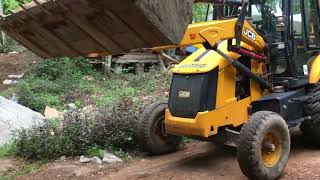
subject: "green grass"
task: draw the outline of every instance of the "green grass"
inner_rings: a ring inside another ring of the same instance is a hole
[[[96,156],[102,159],[103,157],[105,152],[108,152],[113,154],[125,161],[130,159],[131,158],[130,153],[125,151],[118,148],[108,147],[99,146],[97,145],[92,145],[94,146],[89,147],[87,151],[86,156],[91,157]],[[133,154],[134,154],[134,152],[130,152]]]
[[[104,77],[101,73],[94,71],[92,67],[87,63],[85,59],[79,58],[60,58],[39,63],[24,77],[16,88],[10,89],[1,93],[6,97],[10,96],[13,92],[18,92],[18,96],[21,104],[39,112],[43,112],[46,106],[50,106],[62,110],[66,109],[68,103],[74,103],[81,107],[88,105],[96,105],[101,108],[107,106],[111,106],[116,102],[124,98],[133,98],[139,96],[148,95],[158,91],[164,91],[168,89],[169,82],[169,78],[159,72],[154,71],[140,75],[127,74],[115,75],[108,77]],[[93,77],[92,81],[86,80],[86,76]]]
[[[102,147],[97,145],[94,145],[92,146],[87,149],[86,156],[91,157],[97,156],[98,157],[102,159],[104,155],[105,151],[106,150]]]
[[[11,98],[13,93],[16,92],[16,87],[11,87],[5,90],[0,92],[0,96],[2,96],[9,99]]]
[[[1,146],[0,147],[0,159],[9,157],[14,156],[16,152],[16,148],[17,148],[15,143],[13,142],[9,142]]]

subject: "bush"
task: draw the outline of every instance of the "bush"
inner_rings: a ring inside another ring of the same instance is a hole
[[[29,83],[24,82],[22,81],[19,85],[18,95],[19,97],[19,103],[34,110],[39,112],[43,112],[45,108],[46,104],[46,102],[39,96],[35,93],[34,93],[32,88]]]
[[[39,63],[35,66],[34,71],[35,76],[42,79],[46,79],[50,81],[54,81],[58,79],[81,79],[83,76],[88,74],[92,72],[92,68],[90,64],[88,63],[87,63],[86,59],[80,57],[78,58],[62,58],[50,59],[43,62]]]
[[[64,111],[69,103],[74,103],[79,107],[94,107],[93,111],[87,112],[86,110],[67,113],[61,122],[53,121],[46,122],[42,127],[38,127],[18,132],[15,140],[17,156],[27,159],[53,159],[62,156],[95,155],[100,156],[103,149],[111,150],[120,156],[126,156],[128,151],[137,150],[137,143],[135,131],[138,120],[145,106],[159,99],[164,99],[164,92],[168,91],[170,78],[162,73],[154,71],[140,75],[125,74],[115,75],[105,78],[100,74],[94,71],[84,58],[61,58],[54,61],[45,61],[35,65],[32,71],[30,71],[18,85],[18,95],[20,103],[32,109],[40,112],[44,111],[45,106],[50,106]]]
[[[59,59],[47,60],[36,64],[32,71],[28,73],[26,77],[19,83],[18,90],[19,103],[32,109],[39,112],[43,112],[46,105],[62,109],[64,105],[77,98],[71,98],[66,97],[67,94],[74,96],[78,94],[83,94],[82,90],[80,86],[84,84],[83,76],[90,75],[96,76],[96,72],[94,72],[90,64],[83,58],[57,58]]]
[[[78,111],[69,112],[61,122],[55,121],[46,122],[44,126],[22,131],[18,132],[15,140],[17,152],[17,156],[27,159],[41,160],[46,159],[53,159],[62,156],[96,155],[101,157],[102,149],[112,150],[120,153],[117,154],[124,155],[127,151],[137,150],[137,141],[135,132],[138,120],[145,105],[152,101],[151,99],[135,103],[130,99],[123,99],[120,103],[116,105],[111,109],[106,108],[99,110],[93,110],[92,112]]]

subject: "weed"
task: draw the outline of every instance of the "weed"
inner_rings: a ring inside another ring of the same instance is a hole
[[[86,154],[88,157],[92,157],[96,156],[102,159],[104,155],[105,151],[105,148],[102,147],[97,145],[94,145],[92,146],[87,149]]]
[[[0,158],[10,157],[15,155],[16,151],[17,148],[15,143],[11,141],[12,142],[8,142],[1,146],[0,147]]]

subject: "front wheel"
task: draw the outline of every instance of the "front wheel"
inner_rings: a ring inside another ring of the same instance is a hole
[[[251,179],[264,180],[271,180],[279,178],[284,170],[289,158],[290,150],[290,136],[288,127],[286,123],[282,117],[276,113],[266,111],[262,111],[253,114],[250,118],[248,123],[244,125],[241,131],[239,139],[239,144],[237,154],[238,161],[241,169],[244,175]]]
[[[162,102],[158,103],[155,103],[147,107],[143,113],[138,129],[138,138],[140,146],[143,150],[150,153],[154,155],[160,155],[176,151],[178,149],[181,142],[182,138],[177,136],[171,135],[165,133],[165,121],[164,123],[165,115],[165,110],[167,107],[167,103]]]

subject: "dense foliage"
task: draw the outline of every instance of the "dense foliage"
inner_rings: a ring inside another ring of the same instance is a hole
[[[15,155],[27,159],[50,159],[62,156],[69,156],[89,154],[96,154],[105,149],[110,149],[116,152],[126,152],[137,149],[137,142],[135,134],[136,125],[141,113],[145,106],[159,100],[166,98],[164,92],[168,91],[170,77],[154,70],[149,73],[145,73],[140,75],[126,74],[116,74],[110,77],[105,77],[100,73],[95,71],[84,58],[61,58],[59,59],[49,60],[38,63],[34,67],[17,86],[19,103],[38,111],[43,112],[45,106],[51,106],[65,112],[65,117],[61,120],[50,120],[45,122],[42,126],[24,130],[17,132],[14,145]],[[76,103],[77,109],[73,110],[68,107],[68,103]]]
[[[72,111],[68,113],[62,121],[53,120],[46,122],[44,126],[34,128],[20,131],[15,141],[16,151],[16,155],[25,159],[30,159],[39,160],[56,158],[64,156],[97,155],[101,157],[100,150],[110,150],[115,153],[120,152],[128,152],[136,150],[137,146],[137,141],[135,131],[137,123],[142,109],[146,102],[133,102],[131,103],[119,103],[114,107],[110,109],[102,109],[98,111],[88,113]]]
[[[101,108],[107,105],[111,105],[116,101],[124,97],[134,97],[140,94],[148,94],[168,88],[168,84],[169,78],[159,73],[152,72],[143,74],[138,76],[130,74],[125,74],[113,75],[107,78],[100,73],[95,71],[87,62],[85,58],[61,58],[53,60],[47,60],[40,63],[36,64],[32,71],[28,73],[25,77],[19,84],[17,89],[18,93],[19,101],[21,104],[39,112],[43,112],[46,105],[57,108],[61,110],[65,109],[69,103],[75,103],[79,108],[89,104],[95,105]]]
[[[208,7],[209,9],[209,13],[212,13],[213,6],[211,5],[210,5],[203,3],[198,3],[200,4],[195,4],[193,8],[193,22],[202,22],[208,20],[205,18],[207,18],[206,16],[208,12]]]

